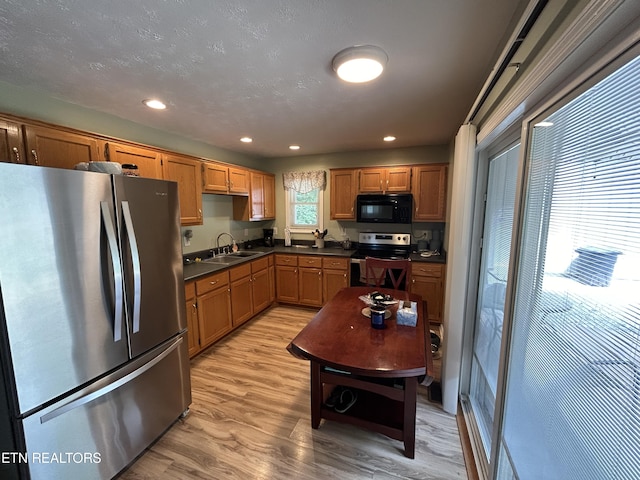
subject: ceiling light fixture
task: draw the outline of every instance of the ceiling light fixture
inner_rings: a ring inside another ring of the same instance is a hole
[[[396,138],[395,136],[388,135],[390,136],[386,136],[382,139],[386,142],[391,142],[397,139]]]
[[[299,150],[300,148],[300,146],[298,145],[291,145],[290,144],[289,149],[294,150]]]
[[[333,59],[332,65],[334,70],[342,80],[352,83],[364,83],[372,80],[380,76],[386,66],[388,60],[388,56],[381,48],[371,45],[362,45],[347,48],[339,52]]]
[[[245,136],[245,137],[240,138],[240,141],[244,143],[250,143],[252,142],[252,138],[250,137]]]
[[[143,100],[143,105],[144,104],[150,108],[158,110],[162,110],[166,109],[166,103],[165,105],[162,101],[155,99],[145,99],[147,100]]]

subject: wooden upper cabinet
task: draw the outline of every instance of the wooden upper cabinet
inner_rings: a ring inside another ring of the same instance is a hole
[[[128,164],[133,164],[137,166],[139,176],[148,178],[163,179],[163,171],[160,152],[154,149],[108,141],[100,141],[100,149],[103,153],[103,158],[106,160],[119,163],[123,165]]]
[[[373,168],[364,168],[360,170],[360,193],[402,193],[411,191],[411,166],[401,166],[403,167]]]
[[[212,162],[203,162],[203,193],[226,194],[242,195],[249,196],[249,184],[250,186],[249,171],[242,169]]]
[[[355,204],[357,193],[357,187],[358,171],[354,169],[331,169],[330,174],[330,216],[331,220],[355,220],[356,216],[355,211]]]
[[[245,195],[249,195],[250,185],[250,176],[249,171],[240,168],[230,167],[228,168],[229,172],[228,176],[229,178],[229,186],[228,190],[230,194]]]
[[[214,193],[227,194],[229,190],[229,169],[227,166],[218,164],[211,162],[202,162],[203,193]]]
[[[263,181],[264,213],[264,219],[275,219],[275,175],[265,174],[263,177]]]
[[[433,164],[431,165],[422,165],[413,167],[413,181],[412,189],[415,206],[413,216],[413,221],[419,221],[442,222],[446,221],[446,198],[447,176],[447,164]]]
[[[103,159],[99,156],[98,140],[94,137],[52,128],[30,125],[24,125],[24,134],[28,163],[41,166],[73,169],[76,164],[83,162],[98,161]]]
[[[170,154],[162,154],[164,179],[178,182],[178,187],[180,204],[181,220],[181,225],[201,225],[203,222],[202,209],[202,196],[201,161],[185,156]]]
[[[233,219],[239,221],[257,221],[271,219],[275,219],[275,176],[271,174],[254,171],[250,171],[250,193],[248,197],[234,196],[233,203]]]
[[[27,163],[27,159],[25,156],[24,145],[22,136],[22,132],[20,124],[1,119],[0,120],[0,162],[17,163]]]

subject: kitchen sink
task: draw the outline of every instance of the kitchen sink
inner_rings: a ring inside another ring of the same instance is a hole
[[[251,251],[253,252],[245,251],[239,251],[232,253],[228,254],[228,256],[235,257],[250,257],[264,253],[265,252],[257,251]]]
[[[204,263],[217,264],[229,264],[237,262],[241,260],[241,258],[237,256],[233,257],[235,256],[225,255],[227,256],[220,256],[209,258],[201,261]]]

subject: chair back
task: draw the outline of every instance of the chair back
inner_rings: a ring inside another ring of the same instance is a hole
[[[383,287],[388,274],[394,289],[399,290],[403,279],[406,279],[404,286],[404,290],[409,290],[410,259],[400,259],[396,260],[388,259],[381,259],[370,257],[366,257],[365,261],[366,273],[366,281],[367,285],[373,285],[377,287]]]

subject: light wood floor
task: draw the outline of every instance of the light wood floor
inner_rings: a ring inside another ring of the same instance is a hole
[[[353,427],[323,420],[318,430],[310,427],[309,364],[291,356],[285,349],[290,340],[303,328],[314,315],[314,311],[277,305],[217,343],[192,361],[192,389],[193,401],[189,415],[175,424],[128,469],[121,475],[120,479],[259,479],[263,480],[280,479],[467,479],[455,417],[445,413],[438,404],[428,402],[426,387],[420,386],[418,394],[415,460],[404,457],[402,442],[390,439],[382,435]]]

